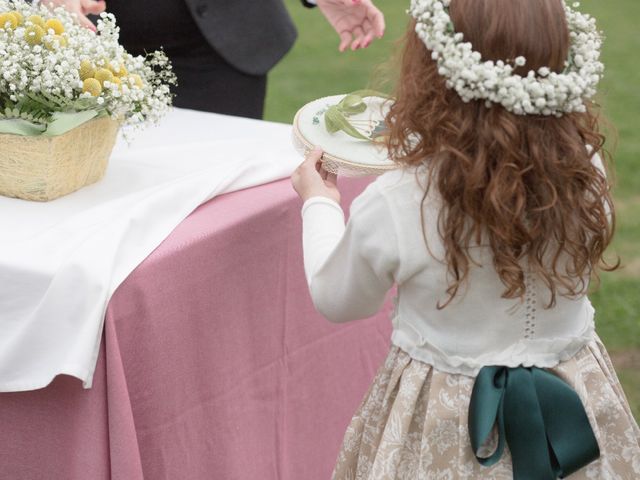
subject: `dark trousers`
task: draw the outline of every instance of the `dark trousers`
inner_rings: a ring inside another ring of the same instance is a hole
[[[116,15],[117,22],[121,30],[121,43],[132,55],[142,55],[147,52],[162,48],[171,60],[178,80],[178,85],[174,90],[175,95],[174,105],[179,107],[253,118],[262,118],[266,91],[266,76],[249,75],[239,71],[231,65],[211,47],[200,31],[183,0],[108,0],[107,5],[108,11]],[[242,28],[238,25],[238,31],[241,35]]]

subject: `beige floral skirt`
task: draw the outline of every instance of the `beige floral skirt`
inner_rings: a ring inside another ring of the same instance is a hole
[[[468,409],[474,381],[472,377],[441,372],[429,365],[413,359],[397,347],[392,347],[387,359],[378,372],[366,396],[348,427],[333,475],[333,480],[456,480],[461,479],[512,480],[511,458],[507,448],[500,462],[490,467],[481,466],[476,460],[470,445],[467,423]],[[640,430],[633,416],[607,353],[600,340],[596,338],[571,359],[550,370],[575,389],[582,400],[600,447],[601,458],[567,478],[571,480],[640,480]]]

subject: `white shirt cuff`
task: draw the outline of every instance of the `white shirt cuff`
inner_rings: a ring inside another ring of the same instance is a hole
[[[338,203],[331,199],[327,197],[321,196],[314,196],[305,201],[302,207],[301,212],[302,216],[304,217],[306,211],[312,206],[318,204],[323,204],[334,208],[338,210],[344,218],[344,213],[341,207]]]

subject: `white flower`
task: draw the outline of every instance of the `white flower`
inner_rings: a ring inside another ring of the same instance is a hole
[[[0,103],[8,111],[20,113],[21,109],[31,112],[38,111],[37,121],[45,123],[55,111],[70,111],[93,110],[116,117],[126,124],[140,126],[148,122],[155,123],[170,107],[172,96],[167,85],[176,82],[167,58],[161,51],[145,56],[132,57],[119,43],[119,31],[113,15],[103,14],[98,23],[98,34],[80,26],[73,15],[62,8],[51,10],[42,5],[34,5],[24,0],[0,0],[0,13],[17,10],[25,20],[32,15],[40,15],[45,21],[56,17],[64,27],[63,35],[65,42],[53,36],[55,32],[51,29],[33,46],[27,40],[26,30],[33,25],[29,20],[13,29],[0,29]],[[120,89],[115,83],[102,89],[98,97],[83,92],[83,83],[78,72],[82,61],[88,61],[97,66],[104,66],[105,60],[124,67],[130,75],[138,75],[142,83],[134,89],[126,88],[127,78],[121,78],[122,85]],[[0,113],[0,118],[8,118],[6,113]]]
[[[551,70],[547,67],[542,67],[538,70],[538,74],[543,77],[544,77],[548,76],[551,72]]]

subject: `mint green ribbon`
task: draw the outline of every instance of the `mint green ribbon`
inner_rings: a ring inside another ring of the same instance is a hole
[[[24,136],[40,136],[46,129],[46,125],[38,124],[23,119],[15,118],[10,119],[4,119],[0,120],[0,133]]]
[[[98,116],[104,114],[95,110],[77,112],[54,112],[46,124],[39,124],[22,119],[16,118],[0,120],[0,133],[6,133],[24,136],[45,136],[49,137],[61,135],[77,127]]]
[[[366,111],[367,105],[364,99],[368,97],[376,97],[389,98],[387,95],[373,90],[360,90],[346,95],[339,103],[328,108],[324,116],[326,129],[330,133],[334,133],[341,131],[352,137],[357,139],[370,141],[374,138],[363,134],[349,121],[349,117]]]
[[[469,430],[472,447],[478,461],[485,466],[491,466],[501,458],[506,442],[512,455],[514,480],[553,480],[566,477],[600,457],[600,450],[583,405],[576,392],[559,377],[539,368],[489,366],[481,369],[474,384],[469,411]],[[485,458],[477,456],[479,449],[489,438],[496,422],[498,427],[498,446],[491,456]]]

